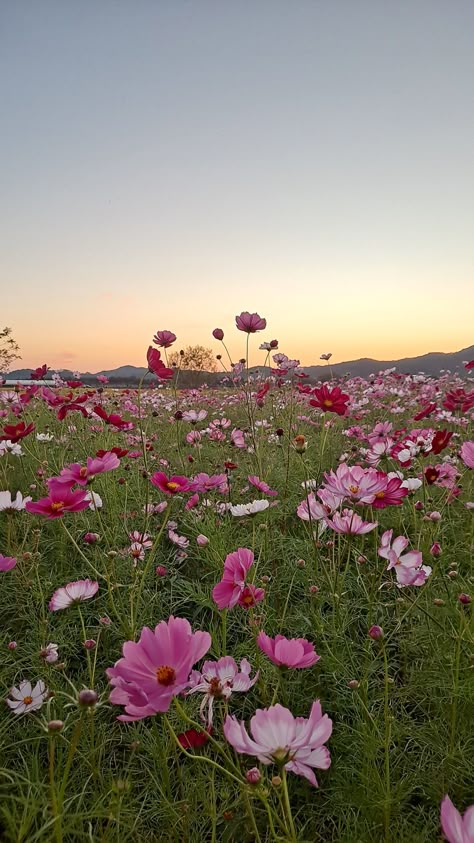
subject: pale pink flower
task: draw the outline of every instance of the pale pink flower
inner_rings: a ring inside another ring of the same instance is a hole
[[[365,522],[358,514],[353,511],[345,508],[342,513],[336,512],[331,519],[327,518],[326,523],[336,532],[341,534],[360,535],[365,534],[376,528],[378,522]]]
[[[359,466],[349,466],[345,463],[341,463],[336,470],[325,474],[325,480],[324,487],[340,500],[349,499],[357,502],[369,504],[373,503],[377,494],[384,491],[387,485],[387,479],[386,475],[372,468],[364,469]]]
[[[261,499],[245,504],[230,505],[230,511],[233,516],[237,517],[252,516],[264,511],[270,506],[269,502],[265,499]]]
[[[128,641],[123,644],[123,658],[119,659],[112,668],[108,668],[106,672],[113,688],[109,698],[111,703],[125,706],[125,713],[117,718],[122,721],[134,721],[168,710],[173,697],[179,694],[188,687],[190,673],[193,666],[209,649],[212,643],[210,633],[202,631],[192,632],[188,619],[171,617],[166,621],[161,621],[153,631],[147,627],[143,628],[138,642]]]
[[[463,817],[455,807],[448,795],[445,795],[441,803],[440,820],[443,833],[448,843],[474,843],[474,804],[467,808]]]
[[[460,454],[462,459],[465,465],[469,468],[474,469],[474,441],[467,441],[462,444]]]
[[[222,699],[227,702],[233,692],[246,692],[254,685],[260,673],[257,671],[254,677],[250,679],[251,666],[247,659],[242,659],[240,663],[240,671],[232,657],[227,656],[220,658],[217,662],[207,661],[203,664],[202,672],[192,671],[189,678],[191,687],[187,693],[192,694],[197,692],[204,693],[204,697],[200,707],[200,717],[205,721],[205,708],[208,707],[207,725],[208,729],[213,725],[213,705],[215,699]]]
[[[251,737],[246,730],[244,722],[228,715],[224,724],[224,733],[227,740],[239,753],[255,756],[265,765],[274,763],[283,766],[286,770],[305,777],[314,786],[319,786],[312,768],[328,769],[331,763],[329,751],[324,745],[332,733],[332,721],[327,715],[323,715],[319,699],[312,704],[309,718],[295,717],[289,710],[278,704],[266,709],[258,709],[250,722]]]
[[[239,448],[246,448],[246,442],[245,444],[244,433],[240,429],[234,428],[231,432],[230,437],[231,435],[231,442],[234,447]]]
[[[59,645],[53,643],[49,643],[46,647],[42,648],[40,652],[40,656],[46,663],[51,664],[56,663],[59,657],[58,650]]]
[[[6,699],[6,702],[10,709],[16,714],[28,713],[32,711],[36,711],[41,708],[45,700],[47,693],[43,680],[38,681],[33,689],[31,682],[23,680],[18,687],[13,687],[10,691],[11,699]]]
[[[191,410],[187,411],[184,411],[182,415],[182,419],[187,422],[194,424],[204,420],[207,416],[207,411],[203,410],[195,411],[197,410]]]
[[[291,668],[301,668],[310,667],[320,660],[320,656],[316,652],[313,644],[304,638],[288,639],[281,635],[278,635],[273,639],[267,635],[261,630],[257,637],[257,645],[267,656],[274,664]]]
[[[95,596],[99,588],[98,582],[87,579],[69,583],[65,586],[58,589],[53,593],[49,603],[49,611],[57,611],[67,608],[74,603],[87,600]]]
[[[423,566],[422,553],[419,551],[410,551],[402,556],[402,553],[408,545],[408,540],[403,536],[399,536],[392,541],[393,530],[389,530],[384,532],[381,538],[381,544],[378,550],[378,555],[385,559],[389,562],[387,570],[395,569],[398,584],[401,586],[410,585],[419,586],[424,584],[432,569],[428,566]]]
[[[59,477],[53,478],[59,483],[63,483],[70,486],[77,484],[85,486],[93,480],[96,475],[105,472],[112,470],[120,466],[120,461],[116,454],[112,452],[106,452],[103,457],[87,457],[86,467],[79,464],[71,464],[63,468],[60,473]]]

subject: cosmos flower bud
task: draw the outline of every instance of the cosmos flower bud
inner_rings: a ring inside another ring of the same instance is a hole
[[[219,328],[215,328],[212,332],[213,337],[221,342],[224,338],[224,334],[223,330]]]
[[[299,453],[304,453],[308,446],[304,435],[300,434],[293,439],[294,449]]]
[[[430,554],[434,557],[436,558],[440,556],[442,552],[441,546],[438,542],[434,542],[431,547],[430,550]]]
[[[78,697],[78,705],[85,707],[89,707],[93,706],[97,703],[98,699],[98,694],[94,690],[90,689],[84,689],[79,692]]]
[[[305,567],[306,563],[304,559],[298,559],[296,562],[296,566],[301,569]]]
[[[7,646],[9,650],[13,651],[16,650],[17,646],[18,646],[16,641],[10,641]]]
[[[352,680],[351,680],[347,683],[349,688],[352,690],[356,689],[359,687],[360,683],[358,680],[354,679]]]
[[[95,648],[96,646],[96,641],[92,639],[88,639],[84,641],[84,646],[87,650],[91,650]]]
[[[62,730],[64,726],[64,722],[63,721],[58,719],[59,720],[52,720],[48,722],[47,727],[48,731],[53,732],[61,731]]]
[[[445,605],[445,601],[443,599],[439,598],[435,598],[434,600],[433,598],[433,605],[437,606],[438,607]]]
[[[167,569],[163,566],[160,565],[155,568],[155,571],[157,575],[157,576],[162,577],[166,576],[167,572]]]
[[[282,783],[282,780],[280,776],[277,775],[272,777],[271,782],[272,786],[276,788],[280,787]]]
[[[311,585],[309,588],[310,595],[311,594],[317,594],[319,591],[319,587],[316,585]]]
[[[204,547],[208,545],[209,544],[209,540],[205,535],[201,534],[199,534],[196,539],[196,542],[199,547]]]
[[[254,785],[259,783],[261,779],[261,774],[257,767],[255,767],[245,772],[245,776],[248,783]]]
[[[379,640],[383,639],[384,635],[383,629],[380,626],[376,625],[372,625],[369,630],[368,633],[369,637],[374,640]]]
[[[459,602],[463,605],[468,605],[470,604],[472,600],[471,596],[465,593],[461,593],[458,598]]]

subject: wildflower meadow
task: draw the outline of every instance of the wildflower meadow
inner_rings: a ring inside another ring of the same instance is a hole
[[[216,388],[181,389],[179,368],[168,365],[169,348],[177,349],[175,333],[160,329],[144,351],[149,369],[138,388],[112,389],[103,376],[94,388],[49,375],[46,364],[35,370],[31,386],[0,385],[0,567],[1,595],[0,840],[18,843],[85,841],[112,843],[249,841],[376,843],[474,843],[474,669],[473,576],[474,361],[466,360],[463,372],[430,377],[387,370],[360,377],[333,378],[328,351],[326,380],[315,383],[266,333],[266,319],[245,311],[234,320],[242,348],[239,363],[230,359],[223,330],[209,328],[224,371]],[[248,364],[257,351],[263,356],[258,372]]]

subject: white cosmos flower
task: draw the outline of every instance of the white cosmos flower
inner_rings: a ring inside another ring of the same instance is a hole
[[[13,500],[10,491],[0,491],[0,511],[20,511],[25,509],[26,503],[32,500],[31,496],[23,497],[22,493],[18,491],[15,500]]]
[[[0,442],[0,457],[6,453],[10,453],[15,456],[23,456],[23,452],[21,447],[18,443],[14,444],[9,440],[5,440]]]
[[[231,514],[238,517],[245,516],[254,515],[267,509],[270,505],[268,500],[262,500],[254,500],[252,503],[232,505],[230,508]]]
[[[7,704],[15,714],[19,714],[37,710],[41,708],[44,702],[47,692],[43,680],[38,681],[33,689],[30,681],[23,680],[18,687],[13,687],[10,692],[11,699],[6,699]]]
[[[100,509],[103,505],[102,499],[98,493],[89,490],[86,494],[86,498],[90,501],[89,509],[93,511],[96,509]]]
[[[38,433],[36,436],[37,441],[44,442],[49,442],[53,440],[54,439],[54,435],[49,433]]]

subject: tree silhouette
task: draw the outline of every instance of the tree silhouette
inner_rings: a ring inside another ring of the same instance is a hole
[[[20,358],[18,345],[12,336],[12,328],[6,327],[0,330],[0,372],[8,372],[13,361]]]

